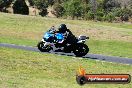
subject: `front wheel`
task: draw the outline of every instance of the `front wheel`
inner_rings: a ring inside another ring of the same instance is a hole
[[[42,41],[40,41],[37,45],[38,49],[42,52],[48,52],[52,49],[51,46],[47,45],[44,46],[45,43]]]
[[[77,44],[75,47],[75,48],[73,52],[76,56],[81,57],[86,55],[89,51],[89,49],[87,45],[85,44]]]

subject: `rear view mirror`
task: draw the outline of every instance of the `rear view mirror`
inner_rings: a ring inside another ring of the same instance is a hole
[[[89,37],[86,37],[86,39],[89,39]]]

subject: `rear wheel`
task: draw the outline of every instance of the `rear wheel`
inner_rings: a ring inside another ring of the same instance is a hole
[[[75,48],[73,52],[76,56],[81,57],[86,55],[89,51],[89,49],[87,45],[85,44],[77,44],[75,47]]]
[[[51,46],[47,45],[44,46],[45,43],[42,41],[40,42],[39,42],[37,46],[40,51],[43,52],[48,52],[52,49]]]
[[[72,49],[71,51],[72,47],[70,46],[65,46],[63,52],[66,53],[71,53]]]

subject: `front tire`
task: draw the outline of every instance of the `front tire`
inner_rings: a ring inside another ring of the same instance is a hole
[[[42,52],[49,52],[51,49],[51,47],[47,45],[45,47],[44,44],[46,44],[42,41],[40,41],[37,45],[38,49]]]
[[[86,55],[89,51],[89,49],[87,45],[85,44],[77,44],[75,47],[74,51],[73,52],[77,57],[81,57]]]

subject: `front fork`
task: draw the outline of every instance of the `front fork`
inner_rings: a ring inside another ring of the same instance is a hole
[[[54,43],[52,43],[44,41],[44,39],[40,40],[43,42],[44,42],[44,46],[50,46],[51,47],[54,52],[57,48],[56,48]]]
[[[58,48],[60,47],[57,48],[55,45],[55,43],[52,43],[44,41],[44,39],[40,40],[44,43],[44,46],[48,45],[48,46],[52,47],[52,50],[55,51],[59,49],[63,50],[65,48],[63,47]]]

